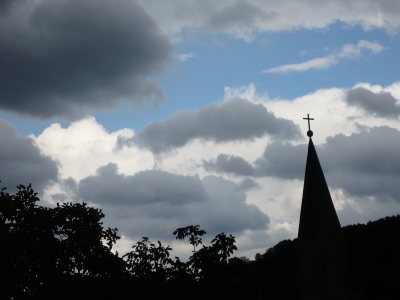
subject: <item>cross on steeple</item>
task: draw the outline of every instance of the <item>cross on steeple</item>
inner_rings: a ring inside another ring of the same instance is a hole
[[[311,138],[313,135],[313,133],[310,128],[310,120],[314,120],[314,119],[309,117],[309,114],[307,114],[307,118],[303,118],[303,119],[308,120],[308,125],[309,131],[308,129],[307,136],[309,136]]]

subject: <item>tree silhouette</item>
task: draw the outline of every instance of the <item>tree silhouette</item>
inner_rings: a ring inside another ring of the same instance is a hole
[[[116,229],[103,229],[101,220],[105,217],[100,209],[88,207],[86,203],[65,203],[54,208],[45,207],[36,205],[39,199],[30,184],[26,187],[19,184],[18,191],[15,195],[8,194],[3,187],[0,196],[0,231],[2,244],[0,257],[2,269],[1,276],[1,288],[5,299],[15,299],[31,297],[40,294],[44,291],[53,290],[62,282],[72,284],[75,278],[90,277],[110,277],[117,278],[123,275],[124,262],[110,251],[118,238]]]
[[[218,234],[212,241],[210,246],[202,246],[201,236],[207,233],[196,225],[177,229],[174,234],[178,240],[188,238],[193,248],[192,254],[187,262],[182,262],[177,256],[174,260],[170,258],[171,248],[163,246],[161,242],[153,243],[146,236],[134,245],[131,251],[121,257],[112,251],[113,246],[119,238],[117,229],[103,228],[102,219],[105,217],[101,209],[90,207],[85,203],[57,203],[56,207],[51,208],[38,205],[39,198],[30,185],[18,185],[18,192],[14,195],[2,190],[0,194],[0,237],[3,244],[0,254],[1,273],[0,286],[2,299],[85,299],[89,298],[106,299],[114,299],[124,297],[136,297],[140,299],[157,299],[168,294],[172,298],[199,299],[218,297],[224,294],[230,295],[225,289],[232,279],[228,274],[233,265],[227,260],[236,248],[233,235]],[[236,288],[231,288],[232,294]]]
[[[104,228],[102,221],[105,216],[100,209],[91,207],[84,203],[61,203],[52,208],[38,205],[39,198],[30,185],[19,185],[17,194],[10,194],[3,188],[0,193],[0,237],[2,245],[0,249],[0,299],[208,299],[299,299],[297,284],[296,240],[285,240],[266,250],[264,254],[257,253],[255,259],[230,257],[237,249],[234,236],[221,233],[215,236],[210,245],[203,245],[202,238],[206,233],[198,224],[176,229],[173,233],[178,240],[188,240],[193,249],[191,256],[185,263],[177,257],[169,257],[172,249],[158,241],[153,244],[147,236],[133,246],[132,250],[121,257],[111,250],[119,238],[117,229]],[[400,216],[396,215],[365,224],[350,225],[343,228],[347,244],[349,262],[355,299],[400,299],[400,293],[400,258]]]

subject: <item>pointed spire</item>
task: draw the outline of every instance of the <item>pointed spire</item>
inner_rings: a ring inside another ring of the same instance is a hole
[[[330,194],[321,166],[312,140],[310,135],[309,143],[306,167],[304,183],[302,203],[298,236],[299,239],[303,239],[329,237],[342,237],[341,226],[334,207]]]

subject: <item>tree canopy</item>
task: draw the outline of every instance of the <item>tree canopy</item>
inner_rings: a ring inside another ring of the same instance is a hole
[[[0,236],[2,244],[0,248],[0,299],[201,299],[299,299],[297,284],[296,246],[297,240],[285,240],[270,248],[263,254],[256,254],[254,261],[244,257],[231,257],[236,249],[234,236],[221,233],[215,236],[210,245],[203,245],[202,238],[206,233],[198,224],[176,229],[173,234],[177,240],[187,240],[193,248],[191,256],[185,263],[177,257],[171,257],[171,246],[165,246],[159,241],[154,243],[147,237],[133,245],[131,251],[121,256],[111,250],[119,238],[117,228],[104,228],[102,221],[105,216],[101,209],[89,206],[85,203],[58,203],[53,207],[40,206],[38,196],[30,186],[19,185],[17,194],[10,194],[3,188],[0,194]],[[398,256],[400,249],[400,215],[362,224],[347,226],[343,228],[347,244],[353,291],[358,299],[400,299],[399,279],[400,260]]]
[[[188,261],[183,263],[177,256],[173,260],[170,256],[171,247],[162,245],[160,241],[153,243],[146,236],[134,245],[131,251],[122,256],[112,250],[113,246],[119,238],[117,228],[103,228],[102,219],[105,217],[101,209],[91,207],[84,203],[59,203],[53,208],[38,205],[39,199],[31,186],[19,185],[15,195],[2,190],[0,196],[0,232],[3,246],[0,255],[1,274],[0,287],[4,299],[84,299],[91,298],[118,299],[126,297],[138,297],[142,299],[158,299],[167,295],[173,298],[186,298],[198,299],[224,297],[230,294],[236,297],[245,290],[239,288],[243,283],[237,285],[234,277],[228,276],[234,264],[229,262],[229,258],[236,249],[234,236],[221,233],[214,238],[209,246],[202,245],[202,236],[207,233],[196,225],[179,228],[173,233],[178,240],[188,239],[193,248],[193,252]],[[229,285],[230,292],[225,291]]]

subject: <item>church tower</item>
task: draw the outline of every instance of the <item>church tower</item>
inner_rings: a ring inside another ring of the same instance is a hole
[[[310,129],[310,120],[314,119],[307,117],[309,129],[307,133],[309,140],[307,159],[304,182],[303,194],[299,226],[297,252],[298,256],[299,286],[303,300],[339,300],[351,299],[350,294],[349,273],[347,264],[346,247],[341,228],[319,160],[312,139],[313,132]]]

